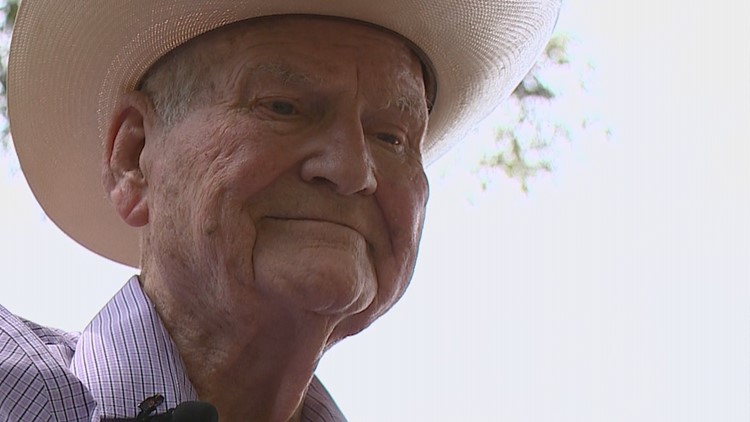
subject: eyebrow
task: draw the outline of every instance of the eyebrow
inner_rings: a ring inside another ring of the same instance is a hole
[[[422,76],[423,91],[421,95],[413,90],[408,90],[404,91],[394,90],[388,93],[388,100],[384,108],[395,108],[402,112],[408,112],[412,117],[416,117],[420,119],[427,119],[429,115],[430,106],[426,90],[426,82]],[[399,74],[390,76],[391,83],[390,87],[396,87],[400,85],[397,81],[411,77],[411,74],[403,69]],[[406,84],[411,86],[411,82]]]
[[[427,103],[425,99],[413,95],[401,93],[394,93],[383,108],[389,108],[394,107],[402,112],[407,111],[412,117],[425,118],[428,116],[427,110]],[[425,105],[425,107],[420,107],[420,103]]]
[[[318,77],[305,73],[296,69],[292,66],[284,62],[277,61],[275,62],[271,62],[263,63],[252,68],[251,70],[254,74],[263,73],[268,74],[277,78],[282,82],[287,84],[312,85],[318,85],[322,84],[322,80]]]
[[[261,74],[267,74],[277,79],[285,84],[315,87],[322,85],[323,81],[320,77],[306,73],[297,69],[292,65],[284,61],[274,61],[260,64],[252,68],[251,72],[256,75]],[[427,118],[430,107],[426,98],[426,94],[422,97],[410,92],[391,92],[383,109],[395,108],[402,112],[406,111],[411,115],[420,118]]]

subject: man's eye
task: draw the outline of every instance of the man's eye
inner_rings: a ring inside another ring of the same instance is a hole
[[[395,135],[387,133],[380,133],[376,135],[378,139],[387,143],[397,146],[402,144],[402,142],[401,138]]]
[[[276,100],[269,103],[269,108],[275,113],[280,115],[289,116],[296,114],[296,108],[292,103],[285,101]]]

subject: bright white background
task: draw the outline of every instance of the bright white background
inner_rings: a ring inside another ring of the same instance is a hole
[[[528,195],[500,175],[485,193],[470,170],[478,160],[479,138],[488,138],[489,129],[480,129],[465,147],[455,150],[430,170],[432,193],[418,267],[410,291],[394,309],[365,332],[336,346],[323,360],[319,373],[351,421],[749,421],[750,417],[750,149],[748,130],[750,118],[750,3],[745,0],[702,2],[681,0],[609,2],[569,0],[559,27],[581,39],[597,64],[599,112],[614,131],[611,140],[582,136],[555,148],[555,172],[532,182]],[[0,302],[15,312],[42,323],[79,331],[134,271],[97,258],[60,234],[35,204],[13,159],[5,155],[0,180],[0,267],[2,271]]]

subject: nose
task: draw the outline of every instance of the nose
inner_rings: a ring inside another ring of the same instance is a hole
[[[309,183],[320,183],[327,184],[338,193],[343,195],[364,194],[373,194],[377,188],[377,181],[374,171],[375,165],[360,121],[358,117],[338,119],[319,132],[309,141],[314,144],[302,165],[301,172],[302,179]]]

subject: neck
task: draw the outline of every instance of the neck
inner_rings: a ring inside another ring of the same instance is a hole
[[[174,295],[175,291],[158,282],[151,276],[144,284],[144,290],[154,304],[179,351],[190,379],[200,398],[216,406],[222,421],[299,421],[305,395],[317,363],[325,348],[331,329],[331,321],[305,312],[291,311],[280,304],[258,299],[249,304],[246,296],[229,295],[218,301],[214,298],[201,298],[194,294],[188,299],[183,295]]]

